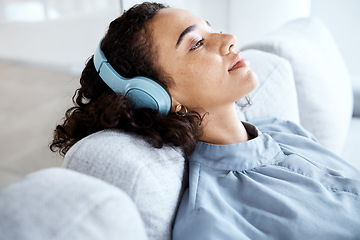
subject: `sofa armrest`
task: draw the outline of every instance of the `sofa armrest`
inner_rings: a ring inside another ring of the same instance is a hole
[[[109,240],[126,239],[131,240],[135,239],[142,240],[147,239],[144,226],[135,205],[124,192],[100,180],[69,170],[58,168],[52,168],[33,173],[27,176],[22,180],[3,189],[0,193],[0,239],[43,240],[55,239],[62,240],[79,240],[85,239],[90,240],[105,239]]]

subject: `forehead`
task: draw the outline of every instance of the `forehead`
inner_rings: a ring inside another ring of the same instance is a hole
[[[156,15],[150,25],[152,29],[153,35],[155,41],[161,38],[167,38],[167,41],[171,39],[176,42],[180,34],[188,27],[195,24],[200,25],[206,22],[189,11],[181,9],[171,8],[166,8],[160,10]]]
[[[164,8],[159,11],[154,18],[154,22],[157,22],[157,24],[178,24],[190,22],[196,20],[201,21],[201,19],[191,12],[187,10],[174,8]]]

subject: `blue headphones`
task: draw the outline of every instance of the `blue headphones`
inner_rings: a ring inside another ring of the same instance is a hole
[[[108,62],[106,57],[101,49],[102,40],[101,40],[94,54],[94,62],[95,68],[99,75],[102,79],[115,93],[119,93],[131,99],[135,106],[135,108],[148,108],[158,110],[161,114],[166,115],[168,114],[171,108],[171,97],[169,92],[162,86],[160,84],[149,78],[141,76],[139,76],[132,78],[125,78],[118,74]]]

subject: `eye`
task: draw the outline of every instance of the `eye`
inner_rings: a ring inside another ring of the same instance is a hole
[[[195,50],[203,45],[203,43],[204,39],[202,39],[197,42],[196,43],[190,50],[191,51]]]

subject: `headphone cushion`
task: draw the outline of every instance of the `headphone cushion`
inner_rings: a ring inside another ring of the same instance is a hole
[[[141,89],[134,88],[130,88],[125,95],[127,97],[135,104],[136,108],[142,108],[159,109],[159,106],[157,101],[147,92]]]

